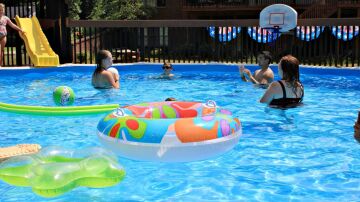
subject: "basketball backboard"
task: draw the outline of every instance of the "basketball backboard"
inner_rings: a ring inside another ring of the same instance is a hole
[[[265,8],[260,12],[260,16],[259,23],[261,28],[272,28],[279,29],[279,32],[285,32],[290,30],[296,27],[297,23],[297,12],[291,7],[287,5],[283,4],[274,4]]]

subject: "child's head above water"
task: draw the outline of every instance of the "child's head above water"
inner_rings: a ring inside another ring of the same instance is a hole
[[[166,62],[165,62],[162,67],[163,70],[173,70],[173,68],[171,64]]]
[[[165,101],[176,101],[176,99],[172,97],[168,97],[170,98],[166,98]]]

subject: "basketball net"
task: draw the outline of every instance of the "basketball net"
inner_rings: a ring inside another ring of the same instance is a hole
[[[281,32],[280,31],[281,27],[277,25],[272,26],[274,27],[264,27],[261,29],[266,30],[267,30],[267,34],[271,36],[271,41],[269,42],[269,46],[272,47],[275,45],[276,41],[276,40],[279,36]]]

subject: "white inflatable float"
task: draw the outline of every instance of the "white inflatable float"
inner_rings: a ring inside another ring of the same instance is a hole
[[[211,103],[189,102],[172,101],[170,102],[161,102],[143,103],[120,108],[109,114],[100,121],[97,127],[98,133],[101,143],[114,152],[126,158],[138,160],[168,162],[181,162],[202,160],[222,154],[232,149],[238,143],[241,133],[241,123],[239,119],[233,116],[229,110],[222,109]]]

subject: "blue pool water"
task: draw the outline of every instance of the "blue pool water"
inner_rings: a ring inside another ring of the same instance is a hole
[[[0,71],[0,102],[19,104],[53,106],[52,91],[56,86],[65,85],[72,87],[77,97],[75,105],[88,105],[114,103],[125,105],[143,102],[162,101],[169,97],[174,97],[179,100],[196,101],[215,100],[218,105],[230,110],[242,121],[244,134],[234,149],[218,157],[203,161],[184,163],[165,163],[143,162],[119,158],[119,162],[127,170],[127,175],[123,181],[116,186],[103,189],[78,188],[54,199],[45,199],[33,194],[30,188],[13,186],[0,182],[0,201],[172,201],[344,201],[360,201],[360,144],[353,139],[353,125],[360,107],[360,70],[323,69],[301,68],[301,78],[305,88],[304,106],[287,110],[273,109],[257,102],[264,91],[240,80],[236,65],[175,65],[175,79],[169,80],[155,79],[162,72],[159,64],[147,65],[146,64],[117,66],[121,74],[121,90],[96,90],[90,85],[93,66],[82,66],[51,69]],[[101,146],[96,135],[97,122],[105,115],[96,115],[69,117],[49,117],[22,115],[0,112],[0,146],[8,146],[20,143],[37,143],[43,146],[58,145],[74,149],[92,146]]]

